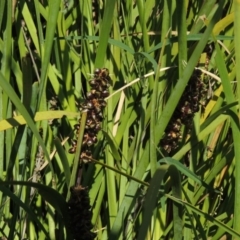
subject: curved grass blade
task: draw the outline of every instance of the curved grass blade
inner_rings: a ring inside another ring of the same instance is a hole
[[[13,183],[11,182],[4,182],[0,181],[0,189],[2,193],[6,195],[10,198],[19,206],[26,211],[26,212],[32,220],[36,223],[39,228],[45,235],[47,239],[51,239],[48,237],[48,233],[47,231],[42,224],[36,215],[28,205],[23,202],[22,202],[10,189],[3,185],[8,185]]]
[[[152,215],[155,208],[157,204],[157,200],[165,195],[160,191],[161,184],[164,178],[166,173],[170,173],[169,174],[171,178],[172,190],[173,196],[181,200],[181,184],[180,173],[174,165],[170,165],[166,164],[159,167],[156,171],[152,179],[151,180],[150,185],[147,191],[143,208],[143,220],[139,230],[137,240],[142,240],[146,239],[147,231],[151,222]],[[182,229],[183,225],[182,220],[182,207],[178,204],[173,204],[173,213],[174,235],[174,239],[179,240],[177,239],[182,239]]]
[[[110,38],[108,38],[107,43],[120,48],[121,49],[126,51],[133,55],[135,53],[134,49],[130,48],[129,46],[118,40]],[[99,41],[99,37],[97,36],[89,36],[85,35],[87,36],[68,36],[63,38],[63,37],[56,38],[56,39],[61,40],[65,40],[70,41],[77,40],[94,41]]]
[[[125,218],[134,204],[133,203],[135,199],[136,201],[136,195],[139,185],[139,183],[132,180],[133,181],[130,181],[129,185],[126,191],[124,199],[122,201],[118,210],[118,213],[116,217],[108,237],[109,240],[113,240],[118,239],[120,234],[123,227],[122,223],[124,222]],[[149,160],[149,147],[150,149],[149,142],[148,142],[146,146],[145,150],[139,162],[136,170],[134,174],[134,178],[136,178],[141,179],[145,172],[148,166]]]
[[[77,171],[79,167],[80,162],[79,161],[80,157],[80,153],[82,145],[82,140],[83,138],[85,125],[87,117],[87,111],[83,111],[81,118],[80,129],[78,136],[77,142],[77,146],[74,159],[70,181],[68,188],[67,200],[69,200],[71,194],[70,189],[71,186],[75,185],[75,184],[77,181],[78,185],[80,180],[77,180],[76,182]]]
[[[240,18],[239,14],[240,8],[240,2],[238,1],[234,1],[234,40],[235,48],[236,68],[237,91],[238,97],[238,103],[240,107],[240,98],[239,100],[240,92],[240,44],[239,46],[240,39],[240,34],[238,30],[240,26]],[[235,165],[236,171],[235,175],[236,183],[235,181],[236,188],[235,197],[234,216],[235,214],[236,218],[234,218],[234,229],[239,231],[238,224],[240,220],[240,213],[239,215],[240,209],[240,197],[239,199],[240,191],[240,187],[239,189],[240,183],[240,164],[239,160],[240,156],[237,156],[235,160],[236,162],[236,167]],[[234,142],[234,146],[239,149],[238,144],[239,146],[239,138],[236,138]],[[236,153],[238,152],[240,151],[236,151]]]
[[[102,131],[103,133],[103,134],[107,140],[108,143],[112,151],[112,152],[114,159],[116,159],[118,161],[122,160],[121,159],[121,157],[117,149],[118,149],[116,145],[113,140],[106,131]]]
[[[197,183],[201,185],[202,185],[208,189],[219,192],[217,190],[213,189],[207,184],[202,180],[193,172],[188,168],[180,162],[172,158],[168,157],[167,157],[160,160],[159,159],[159,163],[165,163],[170,164],[174,166],[182,173],[189,178],[190,178],[196,182]]]
[[[4,182],[0,181],[0,186],[4,191],[6,193],[20,206],[37,222],[42,229],[46,235],[47,236],[49,235],[48,234],[39,221],[36,215],[37,214],[32,213],[31,209],[24,203],[18,198],[7,188],[3,185],[19,185],[23,186],[32,187],[38,190],[38,192],[47,202],[51,204],[62,217],[62,219],[67,229],[67,234],[69,234],[68,231],[69,218],[67,204],[66,202],[60,193],[48,186],[42,184],[30,182],[22,181],[6,181]]]
[[[202,216],[206,219],[211,223],[221,228],[226,232],[230,234],[238,239],[240,238],[240,234],[225,224],[221,222],[214,217],[209,214],[206,213],[195,207],[187,202],[174,197],[170,195],[166,194],[166,198],[167,197],[185,206],[185,207],[190,209],[191,211],[196,213],[197,214]]]
[[[12,87],[5,79],[1,72],[0,73],[0,84],[3,89],[8,96],[22,115],[26,121],[27,124],[30,128],[39,142],[44,151],[46,157],[48,161],[52,172],[54,172],[50,158],[48,152],[42,139],[29,113],[25,107],[21,102],[16,93]]]
[[[37,112],[34,118],[34,121],[48,120],[55,119],[59,119],[65,116],[66,116],[69,118],[75,118],[79,116],[79,113],[66,111],[44,111],[40,112]],[[3,131],[14,127],[18,127],[19,125],[23,125],[27,123],[24,117],[20,115],[18,116],[6,119],[0,121],[0,131]]]
[[[56,0],[52,1],[49,1],[48,17],[47,21],[46,34],[46,40],[44,44],[44,55],[42,58],[41,77],[41,79],[39,89],[38,105],[37,109],[39,109],[44,89],[45,89],[46,82],[46,78],[48,70],[50,59],[54,37],[55,32],[57,23],[57,19],[59,12],[61,1],[62,0]]]
[[[69,186],[70,182],[71,173],[68,160],[66,154],[65,150],[64,150],[60,141],[59,138],[55,138],[54,141],[56,148],[58,154],[61,160],[61,162],[64,173],[66,180],[65,179],[67,186]]]
[[[114,12],[114,8],[117,1],[115,0],[107,0],[105,4],[106,4],[107,7],[105,9],[103,18],[100,26],[100,30],[99,43],[96,55],[95,66],[96,67],[103,67],[105,58],[106,57],[106,53],[108,41],[109,36],[112,25],[113,16]]]

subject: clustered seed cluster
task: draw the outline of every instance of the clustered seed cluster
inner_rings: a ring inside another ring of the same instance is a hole
[[[80,104],[80,111],[87,110],[87,117],[85,126],[83,139],[81,152],[80,156],[80,160],[84,161],[88,161],[92,157],[91,146],[97,143],[97,134],[101,129],[101,123],[103,119],[103,110],[106,106],[106,101],[103,99],[109,96],[109,92],[108,88],[109,88],[111,82],[111,78],[110,78],[108,69],[104,68],[100,69],[96,69],[94,72],[94,78],[89,81],[90,87],[91,85],[91,89],[86,95],[86,100]],[[75,138],[72,142],[72,146],[69,150],[70,153],[75,153],[76,151],[77,140]],[[80,128],[80,120],[79,123],[74,126],[77,136]]]
[[[79,186],[73,187],[71,189],[71,196],[68,202],[69,213],[70,217],[70,229],[72,233],[73,237],[74,240],[93,240],[96,236],[97,235],[90,230],[93,228],[91,221],[92,216],[89,196],[88,195],[88,190],[80,185]]]
[[[180,131],[183,124],[188,129],[186,130],[191,130],[192,124],[192,120],[195,113],[199,111],[201,103],[202,98],[205,96],[207,91],[204,84],[201,79],[201,74],[202,74],[201,70],[194,70],[194,71],[177,106],[177,107],[166,129],[165,134],[163,138],[160,143],[166,152],[170,153],[175,150],[178,146],[178,141],[182,138],[181,131]]]

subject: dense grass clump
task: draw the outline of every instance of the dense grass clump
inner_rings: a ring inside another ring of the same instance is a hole
[[[239,239],[240,177],[240,129],[239,125],[240,37],[240,4],[236,1],[201,1],[105,0],[101,1],[59,0],[10,1],[2,0],[0,4],[0,159],[0,239],[139,239]]]

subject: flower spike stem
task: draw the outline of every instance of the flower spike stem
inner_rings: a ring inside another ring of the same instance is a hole
[[[76,152],[75,154],[73,166],[72,173],[69,185],[69,189],[67,197],[67,200],[69,200],[71,192],[70,191],[70,186],[71,186],[75,185],[76,181],[76,178],[77,172],[79,168],[79,162],[81,149],[83,136],[84,134],[84,130],[87,117],[87,112],[86,110],[82,112],[81,121],[81,127],[78,136]]]

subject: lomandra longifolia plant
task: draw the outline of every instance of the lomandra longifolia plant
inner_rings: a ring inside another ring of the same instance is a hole
[[[91,87],[90,91],[86,93],[86,98],[84,102],[79,104],[79,111],[87,111],[87,115],[81,147],[81,151],[79,161],[79,171],[81,171],[82,164],[86,164],[87,162],[91,161],[92,155],[92,149],[97,141],[97,135],[101,128],[101,123],[103,119],[103,111],[106,106],[105,98],[109,96],[109,92],[108,89],[110,85],[111,81],[108,70],[109,69],[104,68],[100,69],[96,69],[94,72],[94,78],[89,81]],[[92,229],[91,218],[92,218],[90,202],[87,187],[83,187],[77,177],[76,185],[71,188],[71,195],[68,204],[70,219],[70,227],[72,234],[76,240],[90,240],[95,238],[95,234],[91,231]],[[77,138],[72,140],[72,146],[69,150],[69,153],[76,154]],[[75,131],[77,137],[81,128],[81,118],[78,124],[75,125]]]

